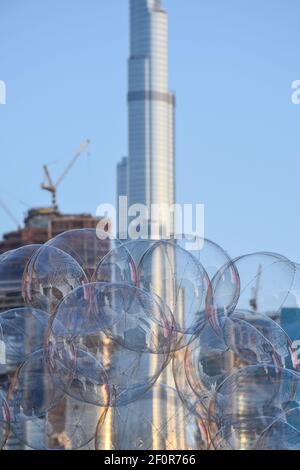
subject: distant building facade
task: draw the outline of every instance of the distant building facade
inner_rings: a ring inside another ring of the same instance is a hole
[[[18,248],[25,245],[34,244],[42,244],[59,234],[68,230],[86,228],[95,228],[99,222],[100,219],[87,214],[80,214],[76,215],[72,214],[62,214],[58,211],[52,208],[30,209],[24,221],[25,224],[23,228],[4,234],[3,239],[0,243],[0,254],[10,250]]]

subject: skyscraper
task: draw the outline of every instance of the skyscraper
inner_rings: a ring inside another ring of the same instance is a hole
[[[129,205],[144,204],[149,208],[153,204],[171,206],[175,201],[175,147],[174,122],[175,96],[169,91],[168,78],[168,21],[166,12],[162,9],[160,0],[130,0],[130,52],[128,85],[129,151],[127,160],[118,165],[118,183],[117,195],[127,195]],[[125,180],[127,188],[123,188]],[[126,178],[123,174],[126,169]]]
[[[117,213],[119,217],[118,220],[117,227],[118,237],[121,239],[127,239],[127,213],[123,215],[120,209],[120,205],[119,196],[127,196],[128,190],[127,191],[128,185],[127,179],[128,171],[128,158],[124,156],[117,166]]]
[[[175,97],[169,90],[168,61],[168,19],[167,14],[162,8],[160,0],[130,0],[130,49],[128,86],[129,151],[127,165],[127,193],[129,206],[136,204],[144,204],[151,210],[153,203],[161,210],[155,214],[151,211],[151,217],[150,222],[158,225],[160,233],[165,228],[166,220],[165,206],[170,216],[170,208],[175,202]],[[152,268],[154,282],[161,297],[167,304],[171,305],[174,294],[173,287],[167,282],[163,282],[167,268],[159,257],[155,257]],[[163,422],[168,420],[174,411],[170,402],[167,409],[163,410],[160,404],[160,397],[153,391],[151,415],[154,428],[160,429]],[[172,382],[170,368],[161,375],[160,379],[169,386]],[[161,440],[157,435],[153,434],[152,448],[163,448]],[[168,228],[171,234],[174,230],[174,220],[172,219]],[[155,356],[149,365],[150,369],[155,370]],[[172,437],[168,436],[169,441],[173,441]],[[173,258],[171,253],[169,259]]]
[[[174,220],[169,208],[175,203],[175,137],[174,126],[175,96],[169,91],[168,74],[168,20],[166,12],[162,8],[160,0],[130,0],[130,55],[128,63],[128,119],[129,133],[128,157],[122,159],[117,168],[117,181],[118,211],[120,211],[119,196],[128,196],[128,205],[143,204],[150,210],[154,204],[158,210],[155,214],[151,211],[149,223],[154,223],[161,233],[174,233]],[[110,434],[117,448],[128,448],[129,442],[134,437],[132,432],[126,436],[125,427],[134,430],[144,448],[162,449],[171,448],[176,449],[180,440],[184,443],[184,430],[179,433],[178,443],[174,435],[174,431],[168,423],[177,419],[177,411],[172,399],[162,400],[160,388],[149,392],[149,402],[137,401],[134,405],[136,416],[126,416],[126,409],[113,414],[109,424],[113,429]],[[155,259],[153,265],[153,277],[159,287],[158,291],[168,304],[174,294],[173,286],[163,281],[166,268],[162,259]],[[161,374],[162,383],[172,385],[172,372],[170,367]],[[157,355],[153,354],[147,366],[151,375],[156,368]],[[152,436],[143,428],[143,420],[136,417],[145,416],[147,422],[152,423]],[[122,229],[118,228],[118,234],[124,236],[124,215],[119,213],[119,221],[122,221]],[[107,426],[102,439],[105,443],[105,432],[110,433]],[[169,218],[167,227],[165,208]],[[170,264],[173,253],[168,258]],[[124,362],[128,360],[124,354]]]

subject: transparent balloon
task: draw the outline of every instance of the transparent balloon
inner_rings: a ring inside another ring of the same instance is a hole
[[[62,450],[81,449],[89,444],[94,448],[94,440],[95,432],[101,411],[96,406],[80,401],[75,400],[69,396],[66,396],[54,407],[44,415],[27,420],[22,426],[13,426],[12,431],[23,445],[35,450]]]
[[[210,282],[207,274],[202,265],[187,251],[172,242],[158,241],[151,246],[149,250],[145,253],[138,266],[138,273],[140,286],[151,293],[154,293],[164,300],[169,307],[174,317],[176,330],[186,335],[186,342],[190,341],[191,336],[198,333],[203,327],[205,323],[206,314],[207,298],[210,292]]]
[[[1,374],[8,374],[14,372],[22,363],[30,355],[35,351],[43,348],[49,319],[49,315],[45,312],[29,307],[22,307],[5,311],[0,313],[0,327],[1,339],[0,370]]]
[[[0,256],[0,363],[0,448],[60,449],[106,449],[209,450],[298,449],[300,440],[299,334],[300,278],[299,265],[276,253],[255,253],[233,259],[219,246],[208,240],[193,236],[175,236],[168,240],[119,240],[110,236],[101,224],[96,228],[71,230],[57,236],[44,245],[33,245],[10,251]]]
[[[125,283],[135,285],[139,284],[138,283],[136,268],[136,265],[132,257],[130,252],[125,245],[121,245],[114,248],[107,253],[100,262],[96,269],[92,280],[97,282],[120,283]]]
[[[149,388],[153,385],[170,359],[169,350],[169,336],[164,337],[167,347],[163,343],[157,342],[156,332],[149,329],[149,321],[140,307],[145,323],[137,326],[135,317],[136,311],[133,311],[133,325],[125,322],[121,314],[125,304],[129,309],[134,301],[139,306],[139,300],[146,301],[146,306],[155,307],[160,314],[159,305],[152,300],[147,293],[131,286],[113,285],[102,283],[93,283],[77,289],[67,296],[59,307],[50,327],[46,348],[48,358],[54,379],[59,386],[77,399],[85,400],[101,406],[106,406],[108,401],[111,406],[119,405],[136,399]],[[73,385],[69,390],[64,382],[64,369],[72,373],[81,391],[81,395],[73,395]],[[113,305],[119,307],[120,323],[117,329],[119,317],[111,314]],[[86,384],[87,380],[95,392],[94,398],[87,398],[89,389]],[[158,344],[162,345],[160,351],[151,352],[152,347],[156,348]],[[157,330],[166,331],[161,328],[161,323],[153,323]],[[105,334],[106,328],[115,333],[110,336]],[[120,331],[120,337],[116,336],[116,331]],[[84,363],[81,367],[81,357]]]
[[[0,260],[0,309],[1,311],[23,305],[22,280],[24,271],[27,264],[32,255],[42,246],[40,245],[27,245],[14,250],[9,251],[1,255]]]
[[[259,416],[251,419],[243,418],[234,422],[234,425],[230,422],[226,425],[223,426],[213,438],[211,442],[211,450],[255,450],[259,437],[270,424],[274,422],[274,418],[269,416]]]
[[[75,337],[104,332],[106,336],[118,343],[125,348],[135,351],[163,354],[168,354],[172,343],[173,325],[169,323],[171,319],[166,316],[165,310],[161,304],[147,292],[131,285],[126,284],[92,283],[76,289],[65,297],[58,307],[54,321],[52,325],[52,330],[55,335],[60,334],[60,328],[64,336]]]
[[[266,315],[262,315],[257,312],[243,311],[236,310],[231,316],[222,322],[223,334],[224,339],[229,348],[243,361],[249,364],[267,363],[291,368],[298,370],[299,364],[293,344],[289,337],[279,324]]]
[[[177,234],[173,236],[172,242],[178,246],[187,251],[196,258],[203,267],[211,280],[212,280],[222,267],[226,265],[231,262],[231,258],[225,251],[225,250],[214,242],[205,238],[202,238],[198,236],[185,234]]]
[[[13,426],[17,426],[20,423],[40,417],[56,406],[62,399],[65,393],[56,387],[48,370],[44,355],[44,350],[39,350],[31,354],[16,371],[11,383],[8,393],[7,399],[11,413],[11,421]]]
[[[233,352],[228,347],[223,338],[218,335],[211,326],[207,323],[200,335],[187,346],[183,360],[184,362],[185,373],[189,384],[193,391],[201,402],[207,414],[207,409],[213,394],[217,386],[226,378],[227,374],[236,369]]]
[[[69,230],[58,235],[46,243],[48,245],[60,249],[74,258],[84,271],[88,279],[90,280],[94,279],[96,269],[103,258],[114,248],[121,245],[121,242],[102,228],[83,228],[81,229]]]
[[[288,410],[272,422],[261,434],[255,445],[255,450],[300,450],[300,408],[296,407]]]
[[[185,361],[186,349],[180,349],[174,354],[172,364],[172,370],[176,389],[179,397],[186,409],[198,419],[198,423],[202,438],[202,445],[204,449],[209,447],[209,437],[207,429],[207,411],[210,399],[210,394],[204,390],[200,397],[195,392],[189,382],[189,379],[186,372]]]
[[[243,367],[230,375],[217,387],[209,407],[209,424],[210,434],[212,439],[215,437],[221,428],[231,426],[234,428],[240,424],[242,420],[254,420],[261,416],[271,417],[274,419],[280,416],[287,406],[294,406],[300,400],[299,374],[293,371],[266,364]]]
[[[199,450],[206,447],[205,436],[202,435],[202,430],[197,417],[188,411],[180,400],[174,388],[161,384],[157,384],[137,401],[120,408],[112,408],[108,409],[105,419],[100,419],[97,427],[95,441],[95,449],[100,450],[114,449],[123,450]]]
[[[23,294],[26,304],[32,307],[43,310],[51,314],[55,313],[56,308],[66,295],[77,287],[87,283],[87,279],[82,269],[75,259],[68,254],[61,250],[52,246],[44,245],[31,256],[26,266],[23,276]]]

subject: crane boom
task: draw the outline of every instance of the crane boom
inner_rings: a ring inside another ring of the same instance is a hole
[[[55,188],[59,187],[58,186],[65,177],[69,172],[77,160],[82,154],[86,149],[90,142],[90,141],[88,138],[86,141],[82,142],[78,150],[73,158],[66,168],[60,176],[57,181],[55,185]]]
[[[52,179],[49,172],[47,165],[44,165],[43,167],[46,178],[48,181],[48,183],[49,187],[53,187],[53,188],[55,187],[52,181]]]
[[[12,221],[16,224],[17,228],[20,228],[20,226],[19,222],[4,202],[0,200],[0,205],[4,211]]]
[[[75,163],[89,145],[90,141],[91,140],[87,139],[83,142],[82,142],[78,150],[71,161],[62,173],[57,180],[55,184],[54,184],[47,166],[48,165],[44,165],[43,167],[46,179],[46,183],[41,184],[42,189],[49,191],[52,195],[52,206],[56,209],[56,198],[57,188],[62,181],[69,172]]]

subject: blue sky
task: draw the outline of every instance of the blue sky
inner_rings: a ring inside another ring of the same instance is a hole
[[[253,251],[265,250],[279,252],[299,262],[300,256],[299,176],[300,172],[300,107],[291,103],[291,83],[300,77],[300,0],[162,0],[169,14],[170,62],[170,86],[177,94],[177,201],[187,203],[205,203],[206,236],[220,244],[233,256]],[[50,169],[54,177],[60,173],[84,138],[91,137],[90,156],[83,156],[59,188],[58,199],[60,209],[66,212],[94,212],[101,202],[115,202],[115,164],[127,151],[127,108],[126,103],[128,40],[128,0],[0,0],[0,78],[7,84],[7,104],[0,107],[0,152],[1,172],[0,197],[21,221],[27,207],[48,205],[50,195],[41,191],[42,165],[51,162]],[[15,228],[10,219],[1,211],[0,220],[0,233]]]

